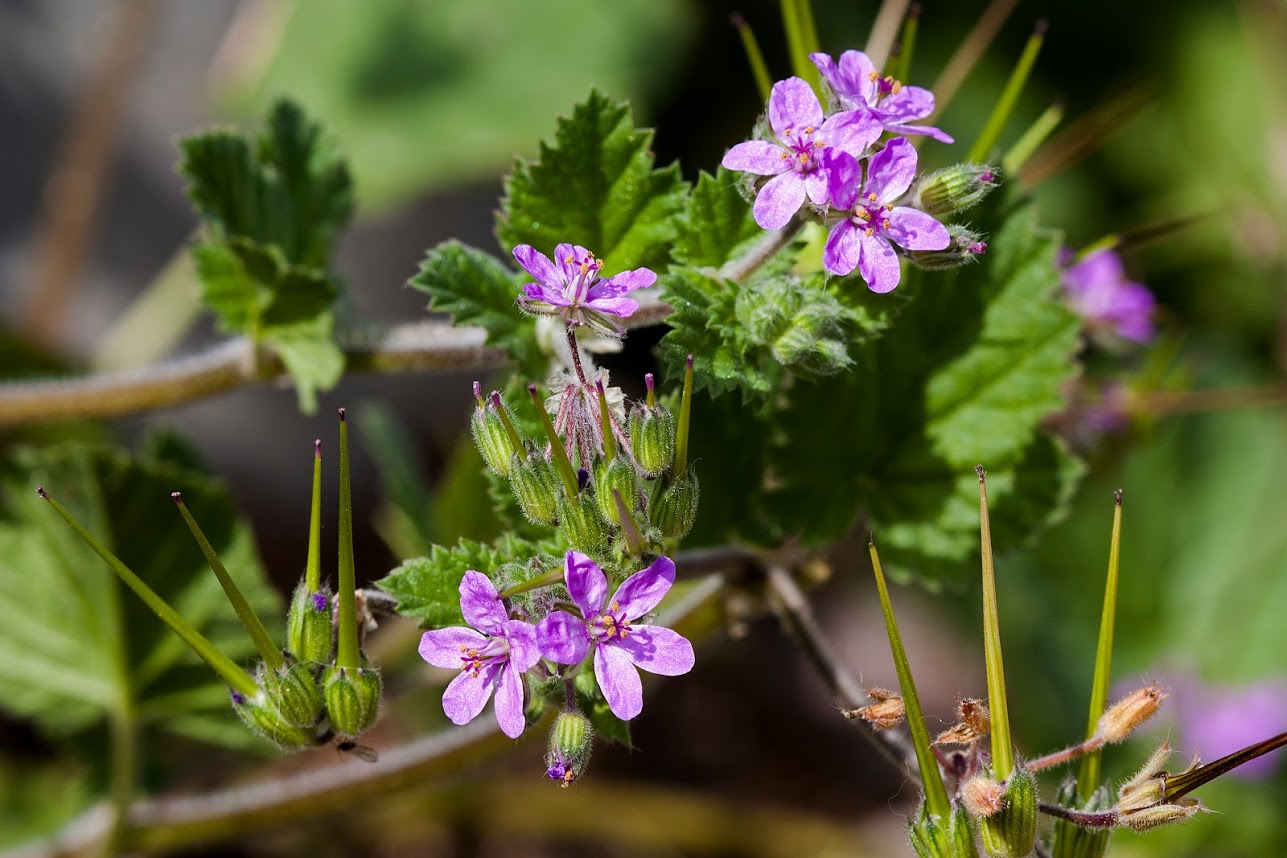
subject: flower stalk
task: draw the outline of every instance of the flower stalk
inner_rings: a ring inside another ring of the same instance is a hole
[[[1119,489],[1114,494],[1115,503],[1106,582],[1091,693],[1086,738],[1088,742],[1098,734],[1100,720],[1106,706],[1111,674],[1111,663],[1119,575],[1120,542],[1123,492]],[[1085,803],[1091,799],[1099,785],[1102,753],[1098,748],[1092,750],[1082,758],[1077,780],[1078,797]]]
[[[1012,113],[1042,46],[1049,25],[1042,19],[1036,25],[1000,96],[967,157],[968,162],[981,162],[987,157],[997,142]]]
[[[568,498],[573,499],[577,497],[579,490],[577,477],[562,441],[557,434],[549,416],[546,412],[535,384],[530,384],[527,389],[536,406],[539,418],[551,449],[551,454],[557,470],[562,480]]]
[[[308,549],[305,576],[305,584],[309,593],[319,592],[321,585],[320,536],[321,518],[321,439],[316,439],[314,443],[314,455],[310,512]]]

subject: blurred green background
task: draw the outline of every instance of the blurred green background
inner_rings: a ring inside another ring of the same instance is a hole
[[[0,7],[0,302],[7,344],[56,366],[129,365],[176,340],[177,351],[208,345],[216,335],[181,287],[164,287],[173,324],[117,351],[124,316],[180,249],[194,224],[173,169],[175,135],[213,122],[252,123],[275,93],[293,94],[334,130],[353,161],[361,218],[339,253],[354,317],[390,321],[423,315],[422,295],[401,288],[426,248],[451,235],[488,249],[500,176],[518,155],[526,157],[591,86],[632,100],[638,120],[656,125],[659,162],[678,159],[690,179],[746,134],[762,107],[727,16],[739,10],[756,29],[776,77],[788,73],[775,2],[439,0],[114,3],[11,0]],[[1051,160],[1035,192],[1046,223],[1065,230],[1071,247],[1181,218],[1193,222],[1123,250],[1129,272],[1159,296],[1162,336],[1148,351],[1088,354],[1089,373],[1151,387],[1256,390],[1258,402],[1287,401],[1287,5],[1276,0],[1086,3],[1020,3],[939,123],[959,143],[924,147],[933,164],[963,158],[1037,18],[1050,19],[1047,43],[1001,145],[1004,150],[1052,101],[1064,104],[1072,128],[1088,116],[1108,116],[1092,150]],[[1084,724],[1115,487],[1126,491],[1115,674],[1122,692],[1156,677],[1177,691],[1163,724],[1106,759],[1116,777],[1137,766],[1160,735],[1209,760],[1234,748],[1199,746],[1194,722],[1252,686],[1287,696],[1287,431],[1282,407],[1233,399],[1149,415],[1085,451],[1091,468],[1068,518],[1033,547],[1010,546],[1000,562],[1000,601],[1012,710],[1024,750],[1035,754],[1078,739]],[[743,639],[709,641],[690,680],[666,685],[638,727],[639,754],[611,748],[597,757],[590,778],[719,796],[735,813],[808,814],[880,855],[897,854],[910,791],[862,746],[770,621]],[[252,390],[117,423],[114,431],[132,441],[165,424],[189,438],[250,518],[266,566],[282,588],[293,583],[303,552],[303,529],[280,526],[284,508],[300,520],[309,475],[286,453],[320,432],[285,391]],[[98,204],[84,249],[73,253],[68,299],[51,310],[37,301],[56,225],[42,202],[114,36],[112,23],[129,14],[144,26],[110,143]],[[1225,779],[1199,793],[1218,812],[1149,836],[1118,835],[1113,855],[1287,855],[1287,763],[1281,750],[1261,780]],[[912,624],[908,655],[925,676],[931,719],[949,720],[954,693],[983,696],[977,589],[931,597],[901,587],[893,596]],[[55,761],[61,748],[20,719],[0,720],[0,845],[46,830],[83,804],[85,773]],[[427,481],[439,483],[466,423],[468,377],[348,378],[321,407],[378,399],[397,417]],[[550,826],[410,825],[421,805],[396,818],[413,832],[379,842],[401,854],[661,854],[660,847],[588,842]],[[842,563],[815,601],[850,668],[872,685],[893,682],[866,569]],[[985,4],[926,2],[910,82],[928,87]],[[864,44],[877,4],[815,2],[824,47],[833,54]],[[359,536],[359,569],[377,579],[397,561],[371,521]],[[375,460],[359,454],[354,463],[359,508],[374,509],[383,490]],[[316,854],[342,854],[372,844],[340,819]],[[632,336],[622,368],[646,366],[649,335]],[[506,770],[535,779],[540,748],[531,747]],[[232,758],[217,757],[193,768],[186,785],[199,785]],[[1252,723],[1247,742],[1287,729],[1281,708],[1277,723]],[[290,851],[300,840],[244,845],[245,854]],[[557,799],[586,811],[594,786]],[[742,854],[714,835],[707,853]],[[40,435],[28,429],[0,439],[0,445]],[[6,376],[30,363],[5,357]]]

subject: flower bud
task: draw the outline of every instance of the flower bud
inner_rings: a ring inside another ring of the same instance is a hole
[[[579,713],[565,711],[558,714],[549,736],[548,751],[546,756],[547,776],[565,788],[583,776],[591,754],[593,735],[593,728],[588,718]]]
[[[557,499],[559,527],[573,548],[592,557],[601,557],[608,549],[611,539],[611,529],[599,515],[594,489],[586,489],[573,498],[569,498],[564,494],[560,494]]]
[[[680,539],[691,530],[696,518],[700,489],[697,477],[691,470],[665,489],[656,499],[649,510],[649,520],[651,525],[657,528],[666,539]]]
[[[1005,783],[1004,806],[998,811],[987,817],[980,817],[979,821],[983,844],[989,855],[995,858],[1019,858],[1030,855],[1035,845],[1037,814],[1037,798],[1035,780],[1029,771],[1017,765]]]
[[[249,699],[237,692],[232,693],[232,703],[234,711],[251,730],[274,744],[281,750],[290,752],[297,751],[313,746],[316,740],[316,729],[311,726],[300,726],[291,724],[283,717],[276,702],[262,692]]]
[[[499,396],[494,396],[491,401],[483,402],[480,398],[480,406],[474,410],[470,423],[471,431],[476,446],[481,456],[492,471],[501,476],[508,476],[512,465],[512,457],[516,454],[522,457],[525,451],[520,448],[516,448],[510,430],[513,424],[512,415]],[[506,425],[507,418],[510,425]]]
[[[959,267],[973,262],[986,251],[987,246],[981,234],[959,224],[948,224],[950,241],[947,247],[941,250],[922,250],[909,252],[908,257],[914,265],[925,270],[945,270]]]
[[[649,479],[655,479],[670,468],[674,459],[676,439],[676,419],[673,413],[662,405],[653,408],[637,407],[631,412],[628,423],[629,436],[634,457]]]
[[[274,703],[283,720],[292,726],[314,728],[321,718],[323,706],[322,692],[317,681],[317,664],[294,661],[289,663],[278,673],[272,674],[265,668],[261,669],[261,685],[268,700]]]
[[[1112,827],[1095,828],[1078,825],[1066,819],[1055,819],[1048,853],[1054,858],[1101,858],[1105,855]],[[1088,802],[1079,804],[1076,780],[1067,779],[1056,794],[1055,804],[1088,813],[1105,813],[1111,805],[1105,787],[1098,788]]]
[[[976,164],[957,164],[931,173],[922,178],[912,193],[911,206],[920,209],[940,221],[978,204],[999,185],[997,168]]]
[[[620,524],[620,518],[613,492],[617,491],[629,510],[634,510],[637,491],[636,474],[633,466],[624,457],[618,456],[609,465],[600,460],[595,464],[594,495],[598,509],[605,522],[614,526]]]
[[[323,682],[323,693],[330,724],[335,733],[342,737],[355,738],[372,726],[377,718],[381,699],[382,683],[379,671],[374,668],[343,668],[332,665],[325,668]]]
[[[287,650],[297,661],[322,663],[330,659],[334,641],[332,618],[331,596],[324,586],[320,592],[311,592],[302,579],[293,595],[288,616]]]
[[[551,526],[558,520],[557,498],[564,492],[554,464],[539,455],[515,461],[509,473],[510,484],[515,497],[525,516],[535,524]]]
[[[1123,742],[1134,729],[1154,715],[1160,707],[1162,701],[1168,696],[1159,683],[1154,683],[1136,691],[1109,707],[1098,720],[1097,735],[1107,743],[1113,744]]]
[[[968,814],[961,808],[956,808],[949,819],[945,821],[929,814],[923,801],[920,808],[910,825],[908,832],[911,845],[919,858],[978,858]]]

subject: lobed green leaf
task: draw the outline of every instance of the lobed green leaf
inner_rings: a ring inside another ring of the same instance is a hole
[[[584,246],[605,262],[605,276],[642,266],[660,270],[667,264],[680,227],[687,188],[676,165],[654,170],[654,158],[649,149],[653,132],[635,129],[628,104],[614,101],[599,92],[592,92],[587,100],[574,108],[572,116],[558,120],[554,141],[541,144],[536,162],[518,161],[507,181],[497,221],[497,237],[507,253],[520,244],[529,244],[551,257],[557,244],[566,242]]]

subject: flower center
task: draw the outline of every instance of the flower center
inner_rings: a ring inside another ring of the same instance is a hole
[[[510,651],[508,640],[502,637],[500,638],[489,638],[487,642],[481,649],[463,644],[458,647],[461,653],[461,669],[469,672],[476,678],[484,665],[491,661],[507,659]]]
[[[891,76],[881,76],[879,72],[873,70],[869,75],[869,79],[874,85],[872,98],[870,104],[874,107],[884,96],[899,93],[902,87],[902,83]]]
[[[799,174],[807,175],[816,171],[819,167],[818,155],[824,147],[824,141],[814,138],[818,130],[815,126],[807,126],[798,129],[793,127],[784,130],[783,141],[788,152],[783,152],[782,159],[790,162],[790,168]]]
[[[619,603],[613,602],[609,607],[609,611],[602,614],[594,620],[590,630],[591,637],[597,641],[610,641],[614,639],[623,639],[627,637],[631,627],[630,621],[621,615],[621,609]]]
[[[584,258],[579,260],[574,256],[567,257],[564,261],[566,266],[576,266],[576,270],[572,277],[565,283],[564,296],[574,305],[580,305],[587,299],[590,289],[598,279],[598,274],[604,263],[591,254],[587,254]]]
[[[878,230],[888,230],[890,226],[888,214],[893,208],[892,204],[881,205],[877,203],[877,197],[875,193],[869,193],[864,201],[861,201],[854,211],[852,217],[855,224],[864,230],[866,235],[871,236]]]

